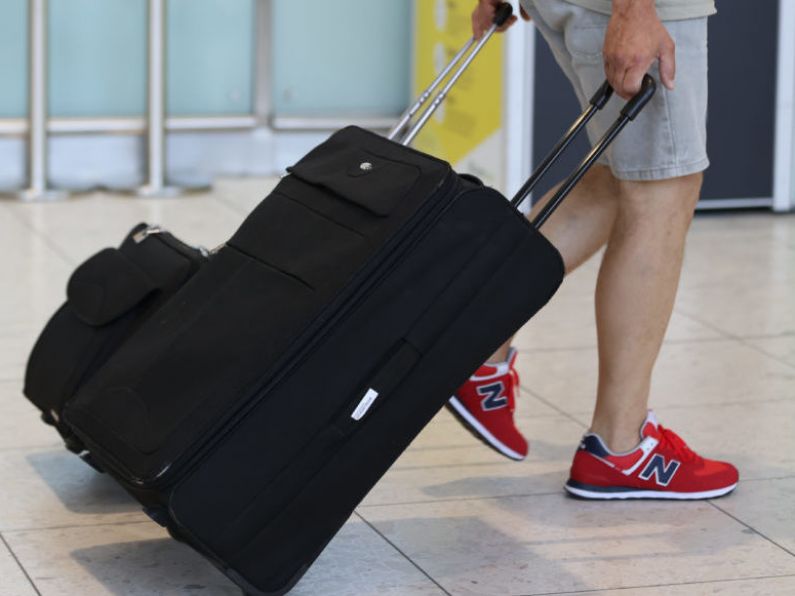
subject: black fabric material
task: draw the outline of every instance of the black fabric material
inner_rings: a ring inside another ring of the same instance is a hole
[[[33,348],[26,369],[24,394],[46,414],[46,419],[55,425],[72,449],[80,450],[80,443],[74,444],[71,429],[62,421],[62,411],[65,404],[75,393],[133,332],[145,320],[166,300],[183,285],[205,260],[199,251],[186,245],[168,233],[149,236],[141,242],[136,242],[133,237],[148,225],[141,223],[132,229],[119,248],[104,249],[80,265],[71,276],[67,288],[67,302],[61,306],[46,325]]]
[[[107,324],[131,310],[156,289],[156,284],[145,272],[123,254],[119,249],[107,248],[94,255],[76,269],[67,283],[67,299],[75,314],[81,321],[90,326],[99,326]]]
[[[333,192],[342,199],[347,200],[377,215],[388,216],[399,202],[407,195],[421,174],[420,168],[414,165],[392,160],[375,153],[355,147],[344,146],[339,150],[324,152],[312,159],[304,160],[288,170],[302,180],[325,188]]]
[[[424,173],[388,217],[382,217],[327,189],[333,176],[325,174],[326,184],[317,187],[290,175],[249,216],[224,248],[197,274],[179,300],[166,305],[155,320],[141,328],[134,341],[126,343],[74,400],[68,411],[69,420],[94,441],[98,449],[112,453],[127,476],[143,484],[154,482],[180,458],[191,457],[197,443],[220,427],[261,388],[283,369],[282,362],[289,361],[289,348],[302,348],[301,338],[312,335],[311,325],[322,325],[326,317],[349,303],[344,291],[357,275],[366,282],[370,268],[382,266],[373,255],[403,240],[399,232],[424,209],[434,208],[448,191],[442,185],[453,180],[448,164],[396,145],[365,131],[353,127],[340,131],[294,166],[311,167],[318,161],[327,170],[336,162],[339,178],[349,185],[353,179],[364,189],[369,188],[368,176],[348,177],[355,146]],[[406,184],[401,167],[392,170],[397,185]]]
[[[552,297],[563,277],[563,264],[557,251],[497,192],[455,175],[444,163],[361,130],[348,127],[308,154],[252,213],[224,249],[122,347],[67,406],[66,417],[100,463],[148,507],[168,507],[169,527],[251,593],[280,594],[308,567],[366,493],[469,374]],[[351,416],[370,388],[379,394],[359,421]],[[373,169],[359,168],[365,158]]]

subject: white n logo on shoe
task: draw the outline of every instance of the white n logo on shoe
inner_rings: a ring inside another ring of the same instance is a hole
[[[672,460],[666,464],[665,458],[659,453],[653,455],[650,461],[640,473],[639,477],[644,480],[649,480],[654,476],[655,481],[659,486],[667,487],[680,467],[680,461]]]

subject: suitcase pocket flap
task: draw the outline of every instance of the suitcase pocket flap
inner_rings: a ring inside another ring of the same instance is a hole
[[[389,159],[358,147],[345,147],[332,151],[314,152],[294,166],[287,168],[289,172],[305,182],[322,187],[378,216],[384,217],[389,215],[402,198],[408,194],[419,178],[421,173],[420,168],[415,165]]]
[[[75,313],[84,323],[94,326],[104,325],[121,316],[137,305],[158,287],[143,270],[115,248],[107,248],[94,255],[77,268],[70,278],[67,287],[67,298]]]

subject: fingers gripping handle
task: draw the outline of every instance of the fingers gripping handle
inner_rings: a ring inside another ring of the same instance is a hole
[[[493,19],[493,23],[497,28],[501,27],[509,20],[513,13],[513,8],[510,3],[504,2],[500,6],[497,10]]]
[[[646,74],[643,79],[640,91],[630,99],[622,109],[621,114],[633,121],[651,99],[655,93],[656,89],[656,83],[652,76]]]
[[[601,109],[605,106],[612,96],[613,90],[608,81],[606,80],[599,88],[589,101],[590,105],[595,107],[597,109]]]
[[[444,100],[451,89],[491,37],[499,28],[509,20],[513,13],[513,7],[507,2],[501,4],[495,13],[492,25],[480,39],[470,38],[466,44],[445,67],[428,88],[423,91],[416,103],[407,110],[390,132],[387,138],[394,141],[398,136],[409,124],[414,116],[419,112],[421,107],[429,100],[433,92],[463,58],[463,63],[457,68],[440,92],[436,95],[431,104],[419,117],[400,142],[406,146],[410,144]]]
[[[401,116],[398,122],[390,131],[387,138],[393,140],[402,132],[412,119],[432,95],[436,89],[465,54],[468,52],[475,42],[475,38],[470,38],[466,44],[461,48],[426,89],[422,92],[418,98]]]
[[[532,221],[532,226],[537,229],[541,227],[586,173],[606,150],[612,142],[626,125],[635,118],[648,103],[656,91],[656,83],[652,77],[646,75],[642,83],[641,90],[623,107],[619,116],[577,167],[561,185],[555,193]],[[608,95],[613,91],[607,91],[606,83],[594,97],[595,100],[603,90]],[[593,110],[599,102],[595,103],[592,98],[592,106],[589,110]]]
[[[630,99],[621,111],[622,115],[627,116],[631,121],[635,118],[650,100],[656,91],[656,83],[653,77],[647,74],[643,78],[640,91]],[[589,104],[599,109],[603,108],[611,98],[613,94],[613,90],[607,79],[593,95],[589,101]]]

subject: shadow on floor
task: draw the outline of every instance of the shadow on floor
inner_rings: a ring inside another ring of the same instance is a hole
[[[589,585],[573,574],[557,561],[540,553],[531,545],[518,540],[487,520],[474,516],[460,515],[460,507],[455,514],[443,517],[422,517],[379,520],[373,523],[381,532],[446,590],[453,594],[487,596],[499,596],[557,591],[557,586],[564,586],[567,591],[575,592],[588,589]]]
[[[186,546],[170,539],[157,539],[101,545],[72,551],[71,556],[100,581],[108,592],[121,596],[183,595],[220,596],[241,596],[241,590],[198,554]]]
[[[97,472],[75,455],[65,450],[38,452],[25,456],[32,467],[46,483],[67,509],[76,513],[93,514],[108,514],[140,510],[140,506],[109,476]]]

